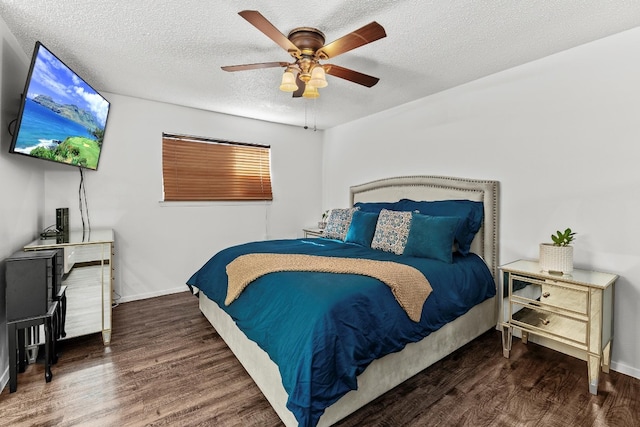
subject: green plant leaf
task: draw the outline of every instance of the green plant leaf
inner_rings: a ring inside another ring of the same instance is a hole
[[[551,235],[552,241],[555,246],[568,246],[574,239],[576,233],[571,230],[571,228],[566,228],[564,232],[557,230],[556,233]]]

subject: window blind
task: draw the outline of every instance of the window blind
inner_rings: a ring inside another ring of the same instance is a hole
[[[266,146],[179,135],[163,134],[162,147],[164,201],[242,201],[273,200],[272,194],[270,160],[270,147]]]

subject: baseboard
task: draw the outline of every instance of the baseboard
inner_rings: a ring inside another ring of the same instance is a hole
[[[630,376],[637,379],[640,379],[640,369],[629,366],[622,363],[616,362],[612,360],[610,366],[611,370]]]
[[[175,288],[159,291],[141,294],[131,295],[126,297],[122,297],[116,302],[123,303],[138,300],[147,299],[155,297],[173,294],[183,292],[189,292],[189,290],[186,285]]]

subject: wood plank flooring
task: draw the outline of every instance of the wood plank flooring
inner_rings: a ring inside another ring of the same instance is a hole
[[[10,395],[7,385],[0,395],[0,426],[282,426],[281,422],[266,400],[228,348],[199,311],[196,298],[185,292],[146,300],[124,303],[114,309],[114,326],[111,346],[104,347],[99,334],[64,341],[59,361],[54,367],[52,383],[45,384],[43,365],[39,363],[28,366],[26,373],[18,374],[18,391]],[[376,400],[337,424],[341,427],[374,426],[640,426],[640,380],[614,372],[601,375],[599,394],[595,397],[588,393],[586,363],[531,343],[525,346],[515,338],[511,359],[503,359],[499,332],[492,330]]]

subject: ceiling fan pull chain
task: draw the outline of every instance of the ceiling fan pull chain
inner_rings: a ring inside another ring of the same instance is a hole
[[[306,100],[305,100],[304,104],[305,120],[304,130],[308,129],[307,111],[308,110],[307,107],[308,104]]]
[[[315,133],[317,130],[316,124],[317,114],[317,108],[316,99],[313,99],[313,103],[314,103],[313,108],[314,130]]]

